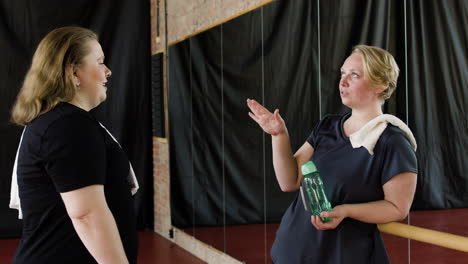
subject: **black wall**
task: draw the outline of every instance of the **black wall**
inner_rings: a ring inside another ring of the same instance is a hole
[[[150,32],[150,1],[114,0],[88,1],[60,1],[56,0],[38,1],[19,0],[15,1],[1,0],[0,5],[0,220],[0,237],[15,237],[21,234],[21,223],[17,218],[17,212],[8,208],[12,168],[22,129],[9,122],[9,113],[30,64],[32,56],[40,40],[51,30],[58,27],[72,25],[82,26],[94,30],[99,36],[106,58],[106,63],[113,72],[108,84],[108,99],[93,112],[113,134],[121,144],[133,165],[141,187],[135,199],[138,216],[138,224],[140,229],[151,227],[153,222],[152,147],[151,114],[151,65]]]

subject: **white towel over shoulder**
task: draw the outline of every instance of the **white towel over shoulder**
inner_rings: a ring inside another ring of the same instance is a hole
[[[23,218],[21,207],[21,203],[20,201],[18,189],[17,172],[17,165],[19,152],[24,133],[26,126],[22,133],[19,145],[17,151],[14,165],[12,175],[11,188],[9,208],[16,209],[18,210],[18,218],[21,219]],[[127,180],[130,185],[132,196],[139,190],[139,185],[135,175],[134,171],[130,162],[129,163],[130,168],[129,173]],[[120,145],[110,132],[100,123],[100,124],[107,132],[116,143]]]
[[[417,147],[416,141],[411,131],[407,125],[402,121],[395,116],[387,114],[383,114],[375,118],[370,121],[360,129],[354,133],[350,135],[350,140],[353,148],[358,148],[362,146],[366,148],[371,155],[374,154],[373,150],[380,136],[383,132],[389,123],[400,128],[406,135],[415,151]]]

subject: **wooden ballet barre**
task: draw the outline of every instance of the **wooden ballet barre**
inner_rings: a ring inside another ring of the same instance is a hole
[[[461,236],[447,233],[424,228],[409,225],[395,222],[383,224],[378,224],[379,230],[386,233],[419,241],[443,247],[461,251],[468,252],[468,237]]]

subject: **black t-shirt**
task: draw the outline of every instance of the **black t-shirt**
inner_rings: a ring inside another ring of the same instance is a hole
[[[129,170],[128,158],[120,147],[88,112],[68,103],[60,103],[52,110],[36,118],[26,126],[19,152],[17,169],[19,193],[23,215],[23,233],[12,263],[32,263],[36,264],[47,263],[96,263],[78,236],[67,213],[60,193],[66,192],[92,185],[104,185],[104,191],[107,204],[116,222],[125,251],[130,263],[136,263],[138,245],[134,207],[129,185],[127,181]]]
[[[344,135],[343,124],[350,114],[340,116],[327,116],[318,123],[306,141],[314,148],[314,153],[311,159],[316,165],[324,183],[325,191],[333,207],[342,204],[362,203],[384,199],[383,185],[393,177],[404,172],[412,172],[417,173],[417,162],[415,153],[409,141],[400,129],[389,124],[380,137],[374,149],[374,155],[370,155],[364,147],[354,149],[348,137]],[[334,230],[319,231],[311,223],[311,214],[305,210],[301,197],[299,194],[284,214],[273,245],[271,251],[272,258],[275,264],[340,263],[385,263],[389,262],[380,233],[376,225],[366,223],[346,217]]]

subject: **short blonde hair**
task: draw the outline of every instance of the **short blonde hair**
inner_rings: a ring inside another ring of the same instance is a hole
[[[55,107],[58,103],[71,101],[75,95],[76,89],[72,71],[66,69],[70,65],[80,64],[85,56],[91,52],[89,41],[98,39],[96,34],[91,30],[79,27],[62,27],[49,32],[40,42],[34,54],[31,66],[25,77],[25,79],[12,110],[12,121],[19,125],[25,125],[40,115],[49,111]]]
[[[375,88],[380,89],[384,89],[381,95],[381,99],[385,100],[390,98],[394,90],[396,89],[397,81],[399,74],[399,68],[393,56],[387,51],[378,47],[363,45],[358,45],[353,48],[352,53],[358,53],[362,55],[364,62],[364,72],[366,77],[372,84]]]

